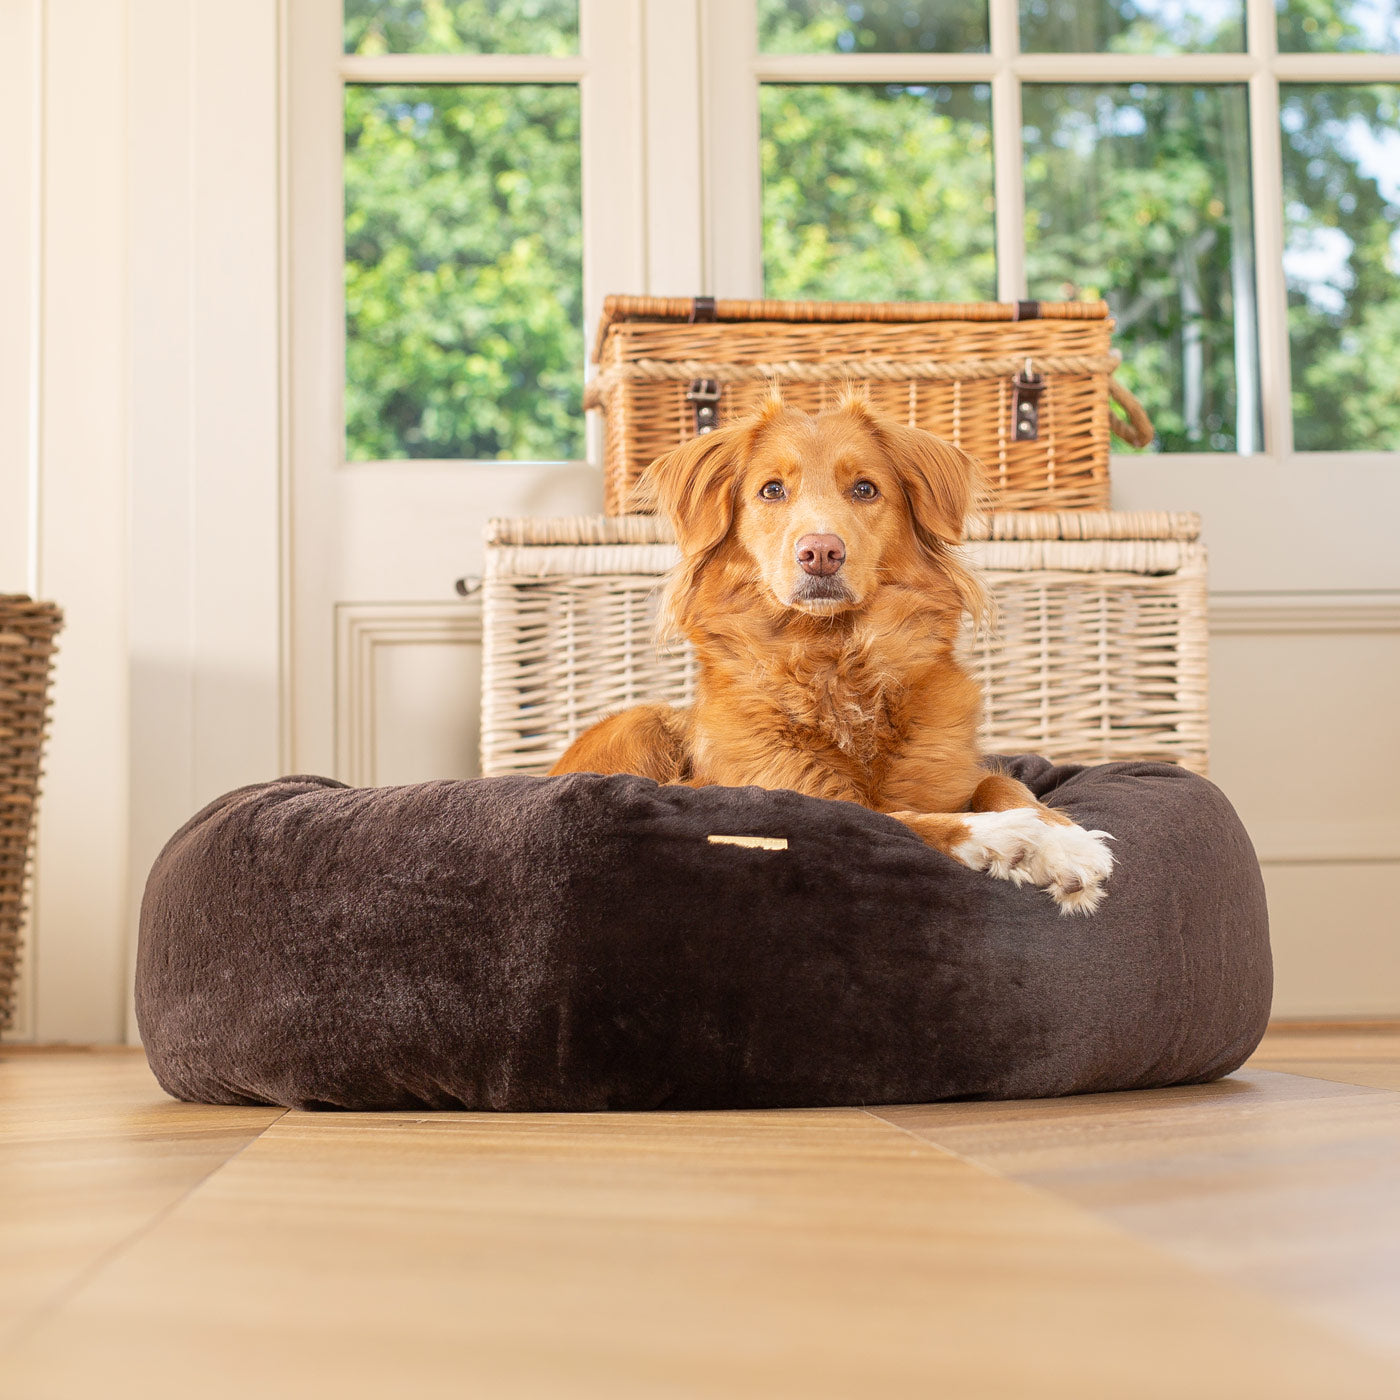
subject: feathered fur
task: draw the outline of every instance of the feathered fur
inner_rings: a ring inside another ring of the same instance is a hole
[[[642,496],[671,519],[682,558],[663,595],[662,627],[691,641],[700,663],[696,699],[689,711],[648,705],[607,719],[577,739],[552,771],[636,772],[663,782],[763,786],[858,802],[897,817],[947,855],[997,876],[1045,885],[1065,909],[1093,910],[1111,864],[1102,840],[1039,804],[1021,784],[982,767],[975,740],[982,697],[955,654],[963,616],[984,617],[988,598],[958,548],[980,484],[977,465],[953,444],[875,414],[861,394],[849,393],[836,409],[814,417],[788,407],[773,393],[753,416],[688,443],[652,463],[641,484]],[[836,536],[845,557],[833,576],[815,581],[798,563],[801,540]],[[1065,827],[1084,838],[1055,837],[1074,851],[1049,858],[1052,832]]]

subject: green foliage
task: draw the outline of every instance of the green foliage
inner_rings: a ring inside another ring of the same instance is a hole
[[[352,461],[408,457],[566,459],[582,456],[582,339],[579,102],[574,86],[351,86],[346,89],[345,155],[347,371],[346,404],[347,453]]]
[[[350,457],[568,458],[582,455],[579,113],[575,87],[349,87],[346,99],[347,440]],[[1257,404],[1238,396],[1255,363],[1249,142],[1244,88],[1230,85],[1067,86],[1024,86],[1027,270],[1034,297],[1106,296],[1118,320],[1124,377],[1150,409],[1164,450],[1230,450],[1257,436]],[[765,284],[769,295],[796,298],[980,300],[996,294],[989,97],[975,85],[766,85],[761,94]],[[1284,87],[1283,162],[1296,443],[1307,450],[1400,448],[1400,207],[1394,143],[1400,140],[1400,86]],[[346,50],[357,52],[576,52],[577,0],[346,0]],[[985,50],[983,0],[758,0],[762,46],[770,52]],[[1022,0],[1022,15],[1049,26],[1046,44],[1143,50],[1236,45],[1231,20],[1215,31],[1189,28],[1154,0]],[[1355,0],[1286,0],[1280,22],[1283,47],[1365,47]],[[1186,6],[1201,21],[1216,8]]]
[[[1400,25],[1394,0],[1280,0],[1278,7],[1278,45],[1281,52],[1400,51]]]
[[[1241,268],[1246,297],[1252,297],[1253,274],[1245,91],[1242,86],[1172,86],[1078,87],[1035,85],[1024,91],[1027,265],[1030,294],[1045,297],[1106,297],[1118,322],[1117,345],[1124,355],[1123,379],[1145,403],[1163,450],[1235,450],[1243,411],[1245,439],[1257,442],[1257,406],[1237,403],[1237,362],[1255,360],[1252,300],[1243,306],[1246,343],[1237,345],[1234,270]]]
[[[1238,384],[1258,382],[1247,107],[1241,86],[1024,86],[1027,267],[1032,296],[1106,296],[1118,320],[1123,379],[1144,399],[1158,429],[1158,450],[1233,450],[1259,438],[1256,396],[1240,403]],[[952,105],[914,98],[910,88],[777,87],[762,94],[765,288],[775,296],[882,298],[990,296],[992,227],[985,117],[955,84]],[[1284,134],[1290,249],[1336,229],[1347,243],[1328,299],[1301,274],[1289,278],[1296,440],[1302,448],[1376,449],[1400,443],[1400,397],[1393,388],[1400,300],[1400,216],[1346,132],[1394,142],[1400,125],[1396,88],[1316,88],[1302,129]],[[1238,19],[1212,5],[1162,6],[1151,0],[1021,0],[1028,48],[1156,51],[1241,47]],[[761,47],[778,52],[952,50],[972,48],[963,7],[812,0],[760,0]],[[1283,47],[1365,47],[1357,0],[1287,0],[1280,22]],[[1290,43],[1289,35],[1305,18],[1309,43]]]
[[[989,45],[987,0],[861,0],[757,0],[759,49],[772,53],[851,52],[987,52]]]
[[[578,0],[344,0],[344,48],[347,53],[374,55],[389,53],[519,53],[560,55],[578,52]]]
[[[1243,52],[1245,45],[1245,0],[1223,5],[1215,0],[1107,0],[1020,0],[1020,35],[1022,52],[1090,53],[1094,52],[1155,53],[1221,51]]]
[[[982,300],[996,295],[989,96],[985,88],[766,85],[761,92],[765,291],[779,298]]]
[[[1400,85],[1369,86],[1290,86],[1283,88],[1283,166],[1295,444],[1301,450],[1400,448],[1400,224]],[[1377,175],[1388,165],[1386,189]],[[1378,148],[1362,155],[1379,138]]]

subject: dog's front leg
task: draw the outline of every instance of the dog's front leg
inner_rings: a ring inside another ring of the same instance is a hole
[[[629,773],[653,779],[659,783],[682,783],[689,775],[685,713],[663,703],[633,707],[600,721],[580,735],[550,769],[551,776],[580,772],[608,774]]]
[[[1047,890],[1063,913],[1092,913],[1101,902],[1113,862],[1107,843],[1112,838],[1105,832],[1084,830],[1063,813],[1041,805],[1024,785],[1004,774],[990,774],[978,784],[968,803],[969,811],[953,814],[928,814],[902,811],[890,812],[934,847],[965,866],[1014,883],[1030,883]]]

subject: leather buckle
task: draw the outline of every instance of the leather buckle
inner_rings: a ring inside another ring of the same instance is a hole
[[[691,382],[685,398],[693,407],[696,435],[702,435],[714,431],[717,426],[717,410],[721,395],[721,387],[716,379],[696,379]]]
[[[1039,434],[1039,422],[1040,400],[1045,388],[1044,378],[1033,371],[1031,359],[1027,358],[1024,370],[1012,378],[1011,417],[1011,435],[1014,442],[1037,441]]]

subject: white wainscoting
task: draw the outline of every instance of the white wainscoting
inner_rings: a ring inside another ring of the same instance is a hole
[[[381,785],[480,775],[481,613],[477,598],[457,603],[389,604],[344,604],[336,609],[336,776],[353,785]]]
[[[1236,805],[1257,847],[1268,888],[1276,970],[1275,1015],[1394,1015],[1400,983],[1400,741],[1400,593],[1216,594],[1211,603],[1212,776]]]

